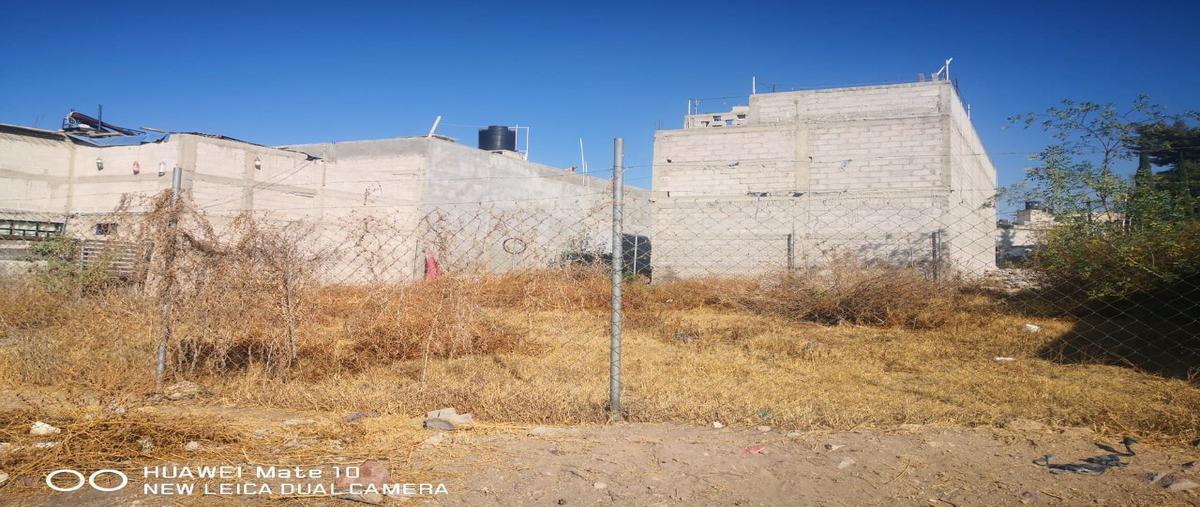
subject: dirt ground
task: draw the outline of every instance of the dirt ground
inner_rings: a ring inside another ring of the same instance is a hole
[[[378,459],[386,460],[394,483],[412,479],[444,483],[448,493],[416,498],[383,498],[383,504],[510,505],[833,505],[895,504],[902,505],[1200,505],[1200,490],[1168,491],[1161,483],[1184,479],[1200,482],[1200,471],[1186,471],[1184,465],[1200,458],[1200,449],[1133,446],[1137,454],[1126,466],[1098,476],[1055,474],[1031,461],[1046,454],[1057,454],[1059,462],[1078,462],[1084,458],[1107,453],[1096,444],[1121,445],[1081,428],[1052,429],[1024,420],[1003,429],[906,426],[892,431],[796,432],[773,428],[717,428],[663,424],[622,424],[563,427],[485,427],[451,433],[412,429],[411,425],[378,417],[374,427],[391,425],[422,443],[379,453]],[[4,505],[166,505],[253,504],[356,505],[327,497],[269,499],[265,497],[158,497],[132,493],[75,492],[0,500]],[[1159,473],[1175,474],[1154,484],[1149,479]]]

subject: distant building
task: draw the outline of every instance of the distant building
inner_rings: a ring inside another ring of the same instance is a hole
[[[945,79],[902,84],[754,94],[748,104],[723,113],[701,114],[689,111],[682,129],[656,132],[653,165],[654,254],[653,266],[656,277],[751,274],[789,269],[819,268],[836,257],[849,255],[865,262],[948,268],[976,275],[994,267],[995,209],[988,204],[995,194],[996,172],[953,85]]]
[[[1016,213],[1016,218],[1011,222],[1004,220],[998,222],[998,233],[996,252],[997,262],[1001,265],[1008,265],[1019,264],[1028,258],[1033,253],[1043,234],[1055,226],[1055,219],[1053,215],[1042,209],[1035,201],[1027,201],[1024,208]]]
[[[413,279],[422,275],[425,251],[432,251],[443,267],[472,264],[498,270],[543,266],[578,248],[599,248],[611,241],[610,181],[529,162],[508,144],[477,149],[437,135],[276,147],[259,145],[219,135],[190,132],[167,132],[122,128],[73,112],[60,132],[0,124],[0,261],[11,263],[27,253],[29,242],[62,235],[102,241],[114,233],[110,214],[125,197],[147,197],[170,187],[174,167],[182,169],[182,192],[218,226],[246,210],[277,220],[303,220],[316,224],[312,245],[339,251],[331,272],[343,279]],[[647,206],[634,206],[627,216],[626,231],[642,233],[649,223]],[[646,202],[646,191],[629,187],[626,192],[633,202]]]

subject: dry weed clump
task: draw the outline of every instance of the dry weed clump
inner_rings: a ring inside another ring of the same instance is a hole
[[[119,415],[87,413],[81,411],[63,412],[48,416],[29,409],[0,410],[0,439],[11,446],[0,454],[0,467],[14,476],[41,477],[46,471],[63,468],[94,469],[98,467],[127,466],[134,462],[146,462],[179,455],[187,442],[196,441],[211,444],[233,444],[242,440],[241,434],[227,425],[217,424],[210,418],[187,416],[167,416],[134,412]],[[30,436],[29,432],[31,423],[41,420],[62,430],[60,434],[43,437]]]
[[[367,290],[336,289],[318,296],[316,305],[323,315],[340,315],[331,330],[342,344],[335,359],[344,366],[359,369],[400,360],[420,359],[425,362],[435,358],[451,358],[474,354],[502,353],[521,349],[525,343],[521,330],[498,316],[496,309],[484,305],[495,300],[475,279],[451,276],[445,276],[435,280]],[[301,354],[303,361],[317,363],[328,359],[329,343],[322,343],[319,333],[315,333],[316,339],[307,342]]]
[[[796,321],[811,322],[828,325],[845,324],[898,327],[921,329],[938,327],[948,322],[959,310],[962,300],[957,283],[932,280],[916,269],[877,267],[866,267],[856,263],[844,262],[832,265],[826,272],[814,275],[789,274],[774,280],[767,280],[760,284],[757,290],[740,300],[747,309],[761,313],[777,315]]]

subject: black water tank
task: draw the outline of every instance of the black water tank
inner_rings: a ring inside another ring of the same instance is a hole
[[[497,151],[504,150],[516,152],[516,131],[505,126],[497,126],[493,125],[479,130],[478,139],[478,147],[483,150],[490,151]]]

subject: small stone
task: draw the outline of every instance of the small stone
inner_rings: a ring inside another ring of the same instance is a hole
[[[348,422],[353,422],[360,419],[371,417],[377,417],[381,414],[377,411],[371,410],[373,411],[360,412],[356,412],[346,416],[345,421]]]
[[[8,473],[0,471],[0,486],[2,486],[8,481],[9,477],[10,477]]]
[[[311,419],[295,418],[284,420],[282,424],[285,426],[300,426],[316,424],[317,421]]]
[[[1026,333],[1037,333],[1041,331],[1041,327],[1034,324],[1026,323],[1023,328]]]
[[[361,494],[352,494],[339,497],[341,499],[374,505],[382,504],[384,500],[384,496],[377,491],[368,491]]]
[[[1009,421],[1004,424],[1004,428],[1007,429],[1017,431],[1039,431],[1043,430],[1047,427],[1039,422],[1021,418],[1016,418]]]
[[[561,498],[556,501],[557,506],[558,505],[566,505],[567,503],[568,502],[564,499]]]
[[[41,421],[37,421],[31,425],[30,434],[36,436],[47,436],[62,433],[61,429]]]
[[[772,428],[770,426],[764,425],[759,425],[761,426],[757,426],[758,431],[763,432],[763,433],[770,432]]]
[[[126,408],[119,403],[115,400],[111,400],[105,405],[104,410],[107,413],[115,415],[122,415],[127,412]]]
[[[1185,491],[1189,491],[1200,487],[1200,483],[1189,480],[1186,479],[1172,482],[1166,489],[1172,492]]]
[[[725,425],[719,421],[713,421],[711,426],[715,429],[719,429],[724,428]]]
[[[163,393],[167,399],[174,401],[193,398],[206,394],[206,390],[198,384],[188,381],[181,381],[165,388]]]
[[[428,412],[424,424],[424,428],[447,431],[451,431],[461,427],[473,425],[473,418],[471,414],[460,414],[453,408],[444,408],[437,410]]]
[[[836,451],[842,448],[846,446],[844,444],[840,444],[826,443],[824,446],[826,450],[832,451]]]
[[[553,427],[539,426],[532,428],[529,432],[529,436],[545,437],[558,436],[575,435],[579,434],[579,428],[567,428]]]
[[[848,458],[844,458],[837,466],[838,469],[845,469],[855,464],[855,460]]]
[[[144,437],[136,441],[140,446],[143,453],[149,452],[153,450],[155,446],[152,439]]]
[[[189,452],[194,452],[198,451],[202,448],[202,444],[197,441],[190,441],[185,444],[185,450]]]
[[[595,482],[593,485],[594,489],[600,490],[605,489],[608,487],[606,483],[602,482]]]
[[[446,433],[437,433],[432,435],[426,439],[421,443],[422,447],[434,447],[439,445],[445,441],[446,437]]]

